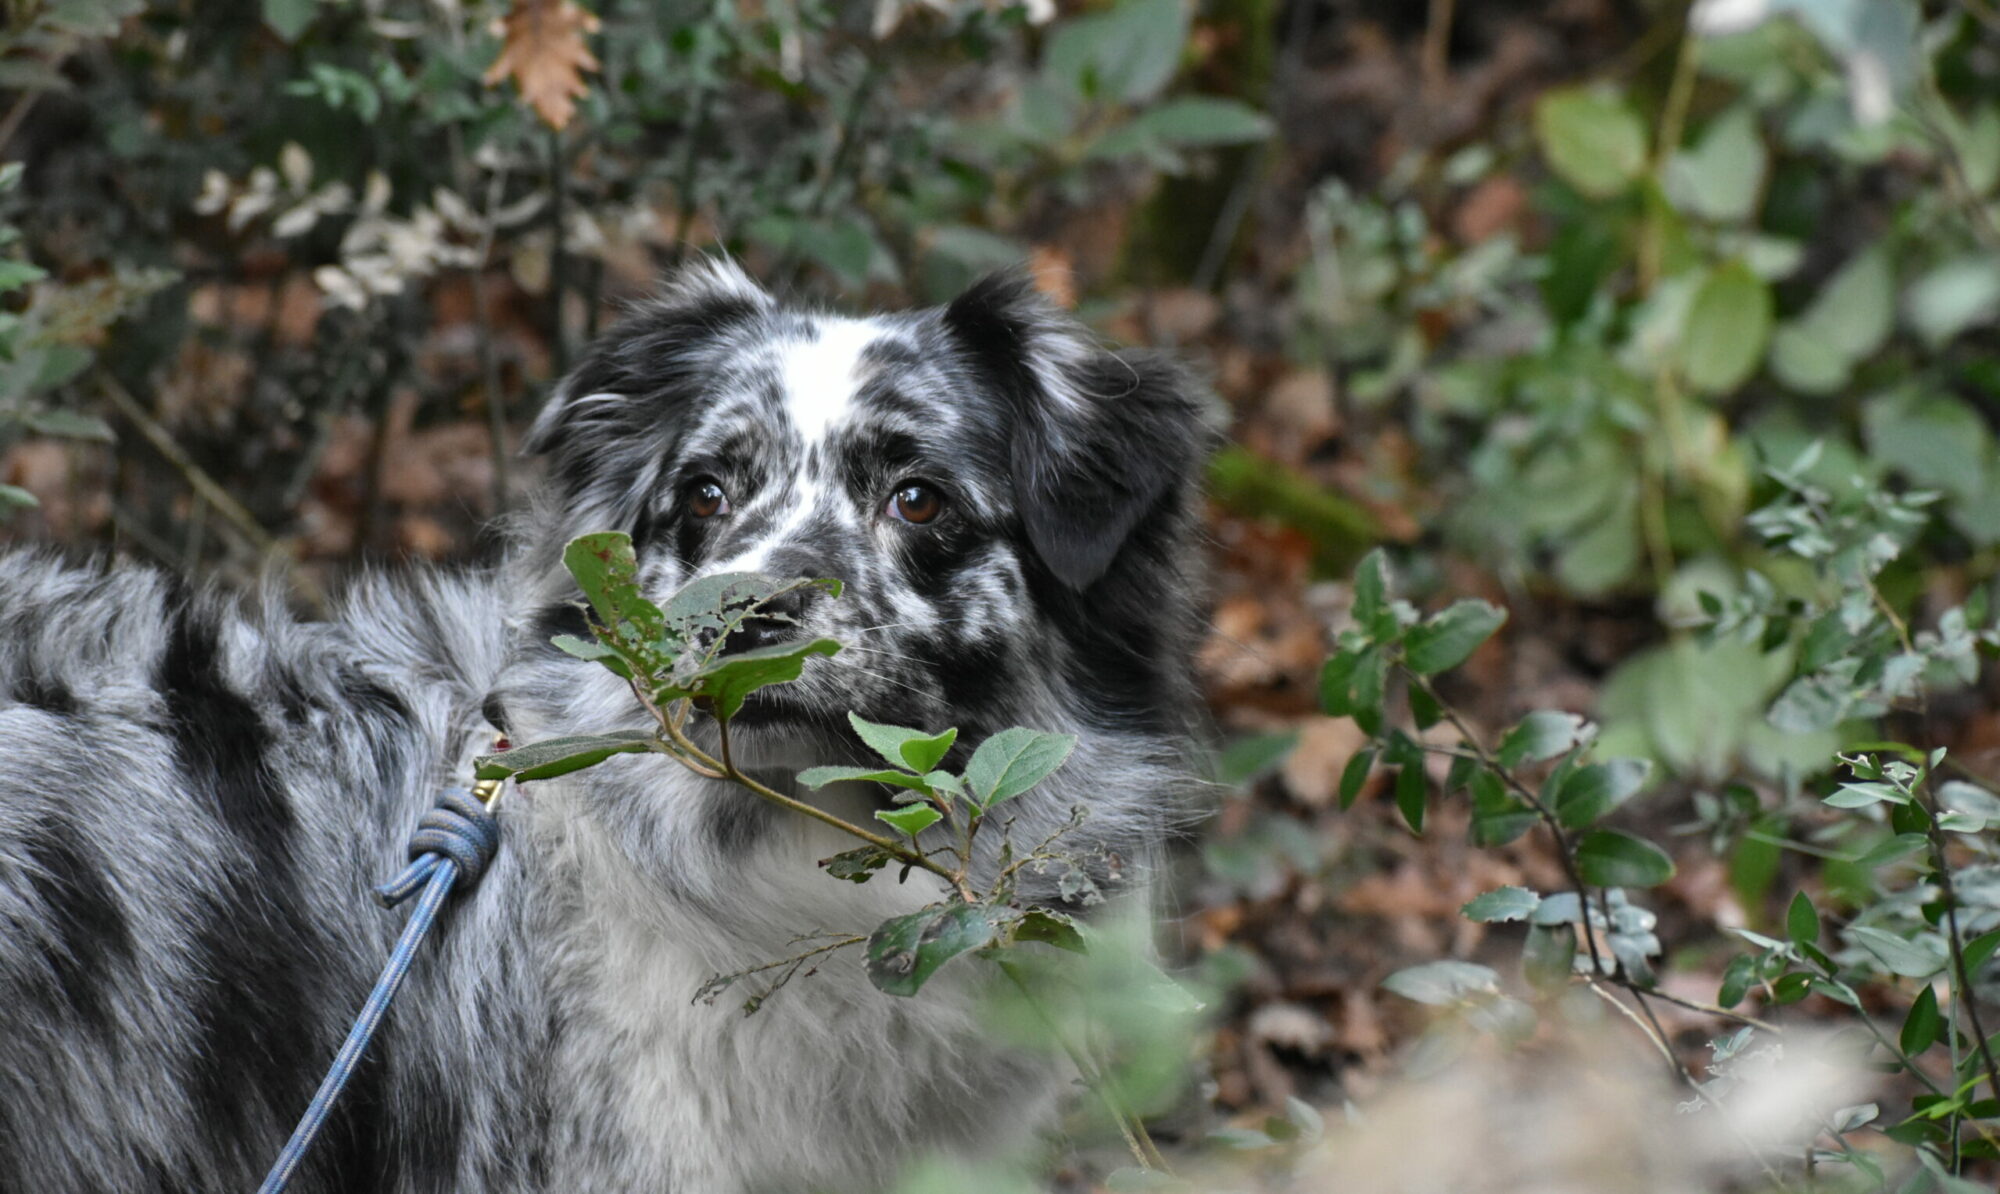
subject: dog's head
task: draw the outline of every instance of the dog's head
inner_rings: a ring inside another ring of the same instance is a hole
[[[1016,275],[986,279],[946,307],[855,319],[782,307],[729,263],[700,266],[603,338],[559,390],[530,433],[526,448],[548,457],[553,495],[539,535],[551,554],[568,535],[613,528],[631,532],[648,592],[660,600],[699,575],[733,571],[841,579],[844,596],[806,600],[794,626],[769,624],[762,634],[824,633],[848,645],[837,657],[812,660],[802,681],[760,694],[742,714],[746,730],[844,726],[843,712],[930,729],[959,724],[969,736],[1013,723],[1157,734],[1179,728],[1190,698],[1187,662],[1196,625],[1189,568],[1196,475],[1208,438],[1200,397],[1181,372],[1157,356],[1108,352]],[[568,611],[554,581],[545,592],[551,617]]]

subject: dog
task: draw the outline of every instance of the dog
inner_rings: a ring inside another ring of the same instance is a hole
[[[327,621],[300,620],[271,595],[229,598],[132,565],[77,567],[29,550],[0,557],[0,1191],[249,1190],[276,1156],[366,994],[404,919],[376,908],[368,889],[398,869],[414,822],[503,730],[516,742],[649,724],[622,681],[549,645],[583,618],[559,553],[577,533],[629,530],[647,594],[661,602],[690,580],[720,571],[841,579],[846,591],[796,608],[796,631],[850,644],[790,684],[757,693],[732,725],[740,765],[780,785],[806,765],[866,762],[844,716],[960,733],[949,768],[987,734],[1017,724],[1079,737],[1069,765],[1011,806],[1013,839],[1032,842],[1087,808],[1070,848],[1118,858],[1141,876],[1189,790],[1193,648],[1200,629],[1196,479],[1211,433],[1202,390],[1166,358],[1106,349],[1016,274],[987,278],[942,308],[854,319],[781,304],[727,260],[693,267],[608,333],[556,389],[523,443],[547,462],[545,491],[512,528],[507,561],[486,570],[357,579]],[[853,841],[661,757],[635,755],[509,791],[500,810],[505,844],[475,891],[453,899],[292,1189],[300,1191],[850,1191],[882,1188],[915,1157],[992,1155],[1030,1139],[1066,1083],[1050,1059],[993,1040],[977,1015],[985,968],[960,960],[907,1000],[873,989],[854,950],[830,955],[750,1017],[691,999],[704,979],[795,954],[800,933],[861,931],[943,897],[925,874],[841,883],[814,866]],[[801,794],[865,819],[886,796],[852,785]]]

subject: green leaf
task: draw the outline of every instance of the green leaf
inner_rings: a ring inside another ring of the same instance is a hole
[[[1395,803],[1412,832],[1421,836],[1423,825],[1427,792],[1427,779],[1421,761],[1405,762],[1399,769],[1395,785]]]
[[[1941,1017],[1934,987],[1926,985],[1920,991],[1911,1006],[1900,1031],[1899,1042],[1903,1052],[1913,1058],[1928,1049],[1939,1037]]]
[[[33,508],[39,505],[38,499],[28,490],[12,485],[0,484],[0,508]]]
[[[1667,881],[1675,874],[1675,865],[1668,854],[1652,842],[1620,831],[1598,830],[1586,835],[1577,846],[1577,866],[1584,881],[1592,885],[1608,887],[1651,887]]]
[[[863,741],[893,765],[921,773],[934,769],[955,742],[958,731],[954,727],[933,735],[924,731],[875,723],[862,718],[850,711],[847,719]]]
[[[1320,677],[1320,702],[1322,711],[1332,717],[1343,717],[1352,715],[1354,679],[1362,658],[1362,652],[1343,650],[1333,653],[1322,667]]]
[[[831,656],[841,650],[841,644],[831,638],[819,638],[800,642],[781,643],[723,656],[699,670],[687,682],[677,682],[676,686],[690,695],[707,699],[715,716],[722,719],[734,718],[749,694],[764,687],[795,680],[801,675],[805,661],[812,656]]]
[[[873,876],[873,872],[882,868],[893,860],[893,856],[881,847],[870,845],[840,853],[820,861],[819,865],[832,877],[856,883],[865,883]]]
[[[1538,818],[1537,814],[1524,803],[1509,793],[1500,777],[1490,770],[1482,768],[1472,776],[1470,784],[1473,800],[1471,835],[1474,844],[1488,848],[1506,844],[1518,838],[1534,825]]]
[[[1037,942],[1051,945],[1072,953],[1085,954],[1089,952],[1087,942],[1077,922],[1073,917],[1046,909],[1030,909],[1022,914],[1013,924],[1008,934],[1008,943]]]
[[[888,784],[915,791],[928,792],[932,789],[927,777],[898,770],[888,770],[843,766],[818,766],[800,772],[796,779],[801,785],[817,789],[834,782],[871,782]]]
[[[1078,741],[1074,736],[1014,727],[993,735],[980,744],[967,764],[964,776],[973,798],[982,808],[989,808],[1027,791],[1063,765]]]
[[[1535,131],[1545,157],[1554,171],[1583,195],[1593,198],[1609,198],[1625,190],[1644,170],[1647,153],[1645,127],[1640,117],[1618,96],[1602,91],[1569,88],[1547,91],[1535,106],[1534,119]]]
[[[1400,970],[1387,977],[1382,983],[1383,989],[1420,1003],[1435,1006],[1454,1004],[1474,995],[1498,993],[1498,977],[1495,971],[1483,965],[1453,960],[1440,960]]]
[[[48,276],[46,271],[28,262],[16,259],[0,259],[0,291],[8,291],[43,279]]]
[[[894,809],[876,810],[873,817],[913,838],[942,818],[942,814],[935,806],[928,803],[920,803]]]
[[[315,18],[318,0],[262,0],[262,11],[265,24],[286,44],[295,44]]]
[[[1906,939],[1889,932],[1868,926],[1850,926],[1846,931],[1847,936],[1870,954],[1886,969],[1895,974],[1911,978],[1928,979],[1943,970],[1949,958],[1944,945],[1931,934],[1916,940]]]
[[[1906,806],[1910,801],[1910,797],[1888,784],[1870,781],[1844,784],[1822,802],[1832,808],[1845,809],[1863,808],[1880,802]]]
[[[1877,244],[1860,251],[1837,271],[1792,326],[1840,354],[1847,361],[1859,360],[1875,354],[1893,330],[1895,311],[1894,279],[1889,254],[1884,246]]]
[[[1379,732],[1382,724],[1382,705],[1387,673],[1387,656],[1380,648],[1370,646],[1357,651],[1342,650],[1335,653],[1321,670],[1321,708],[1330,715],[1351,717],[1366,732],[1372,735]]]
[[[1755,113],[1749,105],[1739,105],[1713,120],[1693,148],[1679,152],[1670,160],[1665,179],[1668,196],[1678,208],[1715,221],[1733,222],[1746,220],[1753,214],[1763,186],[1769,156],[1758,132]]]
[[[1961,952],[1964,964],[1968,973],[1976,972],[2000,947],[2000,928],[1983,934],[1964,945]]]
[[[1819,917],[1810,899],[1804,891],[1799,891],[1795,896],[1788,909],[1787,916],[1787,930],[1793,942],[1806,945],[1817,945],[1820,935],[1820,922]]]
[[[1909,480],[1921,486],[1940,488],[1963,500],[1977,498],[1985,489],[1991,437],[1982,416],[1963,402],[1948,397],[1890,393],[1867,403],[1862,412],[1863,431],[1870,455],[1879,465],[1902,472]]]
[[[1122,0],[1108,11],[1070,18],[1053,26],[1042,60],[1042,76],[1075,95],[1136,104],[1157,95],[1176,72],[1188,32],[1188,12],[1181,0]]]
[[[1218,97],[1194,96],[1174,99],[1143,111],[1129,121],[1105,134],[1090,146],[1086,156],[1095,159],[1115,159],[1161,146],[1188,149],[1257,142],[1269,138],[1274,128],[1264,113],[1238,100]]]
[[[956,902],[932,907],[882,923],[868,941],[865,969],[871,983],[887,994],[907,997],[916,994],[942,964],[959,955],[992,944],[1001,927],[1013,916],[1011,910],[989,904]]]
[[[1881,841],[1857,858],[1854,865],[1864,869],[1872,869],[1901,860],[1928,848],[1928,839],[1921,833],[1894,835]]]
[[[1622,758],[1579,767],[1565,778],[1555,798],[1553,811],[1564,828],[1584,828],[1628,799],[1641,788],[1651,773],[1651,760]]]
[[[1297,730],[1277,733],[1255,734],[1237,738],[1219,753],[1213,767],[1216,782],[1228,788],[1240,787],[1272,771],[1289,755],[1300,739]]]
[[[1130,123],[1144,133],[1172,145],[1185,148],[1240,144],[1265,140],[1275,131],[1272,121],[1262,112],[1240,100],[1210,96],[1185,96],[1168,100],[1145,110]]]
[[[1554,925],[1531,925],[1524,942],[1521,967],[1523,976],[1536,990],[1545,994],[1555,994],[1567,986],[1574,971],[1574,961],[1577,951],[1576,929],[1568,922]]]
[[[1541,896],[1523,887],[1515,886],[1504,886],[1478,896],[1462,907],[1462,914],[1478,923],[1494,923],[1525,919],[1541,902]]]
[[[1389,568],[1385,551],[1378,548],[1367,553],[1357,565],[1354,572],[1352,617],[1357,627],[1377,644],[1395,639],[1398,627],[1389,595]]]
[[[1413,722],[1419,731],[1427,730],[1443,721],[1445,717],[1445,710],[1442,704],[1421,687],[1411,686],[1406,688],[1405,693]]]
[[[1497,759],[1503,767],[1513,767],[1524,763],[1542,761],[1561,755],[1578,743],[1582,736],[1585,723],[1581,716],[1564,712],[1543,710],[1531,713],[1503,736],[1497,750]]]
[[[1739,955],[1731,960],[1726,968],[1717,999],[1718,1005],[1723,1008],[1731,1008],[1739,1004],[1746,995],[1755,976],[1756,961],[1751,955]]]
[[[1680,364],[1690,386],[1708,393],[1730,393],[1749,379],[1764,355],[1772,327],[1772,299],[1768,284],[1741,261],[1731,261],[1716,268],[1704,280],[1695,294],[1679,343]]]
[[[837,598],[844,588],[838,580],[797,578],[779,579],[757,573],[717,573],[694,580],[673,595],[661,613],[677,637],[692,640],[699,638],[709,639],[709,656],[696,657],[703,662],[719,651],[729,635],[755,616],[788,621],[777,614],[760,612],[774,599],[811,587],[822,588]],[[654,607],[647,603],[632,607],[640,614],[651,613]]]
[[[1972,327],[1989,325],[2000,312],[2000,254],[1967,255],[1939,266],[1918,279],[1905,294],[1904,311],[1912,327],[1933,346],[1941,345]]]
[[[1466,600],[1458,602],[1409,630],[1405,636],[1405,665],[1420,675],[1430,675],[1459,666],[1507,620],[1507,612],[1483,600]]]
[[[1797,1003],[1811,993],[1813,976],[1804,972],[1791,972],[1778,977],[1772,985],[1772,999],[1779,1004]]]
[[[476,779],[502,779],[510,777],[523,781],[551,778],[592,766],[615,754],[644,752],[652,749],[656,738],[651,731],[629,730],[606,734],[560,737],[529,744],[494,754],[478,756],[474,761]]]
[[[630,679],[632,674],[629,666],[615,649],[594,639],[588,640],[565,634],[552,637],[551,643],[563,652],[579,659],[598,663],[622,678]]]
[[[116,437],[109,425],[99,418],[78,412],[63,410],[48,410],[29,415],[26,421],[29,429],[40,435],[105,443],[115,442]]]
[[[1350,809],[1368,776],[1375,758],[1375,750],[1364,749],[1352,755],[1344,768],[1339,783],[1338,793],[1341,810]]]
[[[659,609],[641,595],[637,585],[637,568],[630,537],[622,532],[602,532],[578,537],[566,545],[562,561],[595,610],[598,620],[607,627],[615,627],[619,622],[643,620],[657,627],[661,615]]]
[[[886,255],[870,223],[855,214],[843,214],[817,220],[801,221],[794,226],[794,246],[800,254],[817,264],[851,287],[860,287],[867,283],[876,266]]]

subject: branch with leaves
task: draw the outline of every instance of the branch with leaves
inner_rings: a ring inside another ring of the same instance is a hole
[[[1435,677],[1462,663],[1504,624],[1505,612],[1483,601],[1462,601],[1426,618],[1392,594],[1386,560],[1378,551],[1356,570],[1353,620],[1322,672],[1322,705],[1329,714],[1354,718],[1372,741],[1349,762],[1338,787],[1343,808],[1354,803],[1377,763],[1397,768],[1392,799],[1412,832],[1421,833],[1432,792],[1425,762],[1438,753],[1452,759],[1443,790],[1470,795],[1474,845],[1498,847],[1539,826],[1549,835],[1568,886],[1545,894],[1514,885],[1486,892],[1463,906],[1466,917],[1479,923],[1526,922],[1519,969],[1538,1001],[1582,984],[1630,1019],[1702,1103],[1720,1104],[1735,1083],[1731,1063],[1757,1033],[1778,1034],[1777,1025],[1737,1010],[1754,989],[1772,1006],[1818,996],[1853,1011],[1876,1044],[1878,1066],[1907,1074],[1924,1089],[1905,1118],[1873,1128],[1917,1149],[1916,1160],[1951,1179],[1969,1158],[1999,1155],[2000,1070],[1974,995],[1977,977],[2000,950],[2000,868],[1989,830],[2000,823],[2000,797],[1964,780],[1936,781],[1946,754],[1889,743],[1839,758],[1851,778],[1831,785],[1824,808],[1886,822],[1887,836],[1842,861],[1867,873],[1889,865],[1915,869],[1919,884],[1860,912],[1831,943],[1810,894],[1798,891],[1787,908],[1783,937],[1732,929],[1756,949],[1728,964],[1713,1004],[1659,991],[1653,961],[1661,952],[1654,915],[1630,894],[1671,879],[1674,861],[1657,843],[1600,822],[1646,786],[1652,769],[1645,759],[1592,759],[1595,728],[1574,713],[1532,711],[1489,745],[1440,694]],[[1866,656],[1901,651],[1937,661],[1976,638],[1961,611],[1950,611],[1944,634],[1906,630],[1887,610],[1872,581],[1895,552],[1871,523],[1925,501],[1857,494],[1853,513],[1804,485],[1787,485],[1788,504],[1760,520],[1825,563],[1846,596],[1820,609],[1795,604],[1782,612],[1763,599],[1707,603],[1718,633],[1768,633],[1772,625],[1846,625],[1847,636],[1817,635],[1862,661],[1838,694],[1851,703],[1884,686]],[[1469,961],[1443,960],[1401,970],[1384,981],[1387,989],[1418,1002],[1459,1009],[1473,1025],[1518,1042],[1531,1034],[1537,1008],[1506,993],[1498,971]],[[1745,1026],[1717,1043],[1704,1080],[1681,1062],[1651,1005],[1656,1000]],[[1881,1109],[1869,1104],[1833,1110],[1811,1129],[1835,1146],[1804,1145],[1806,1167],[1843,1163],[1882,1181],[1881,1162],[1846,1138],[1876,1123]],[[1895,1040],[1875,1027],[1864,991],[1901,980],[1921,981]],[[1788,690],[1770,711],[1774,720],[1791,714],[1803,699]],[[1945,1045],[1951,1072],[1941,1076],[1926,1056]],[[1800,658],[1801,670],[1826,668],[1825,650]],[[1446,726],[1458,744],[1440,745],[1427,731]]]
[[[798,679],[809,660],[841,651],[838,640],[812,635],[736,650],[747,625],[797,624],[780,599],[813,588],[837,599],[843,587],[835,580],[723,574],[696,579],[660,607],[642,594],[630,538],[622,533],[583,535],[566,546],[563,561],[587,600],[591,637],[556,636],[554,646],[619,676],[654,723],[650,728],[548,739],[477,759],[478,778],[535,781],[571,774],[625,754],[662,754],[695,775],[735,786],[752,796],[861,842],[819,863],[831,878],[865,884],[887,867],[929,873],[946,897],[916,912],[888,920],[866,934],[811,934],[799,954],[707,980],[695,996],[708,1001],[739,980],[776,970],[779,977],[743,1005],[749,1014],[808,965],[846,947],[865,944],[868,980],[889,996],[915,996],[946,963],[970,953],[1001,963],[1031,943],[1086,955],[1094,938],[1088,926],[1068,913],[1022,900],[1018,880],[1029,869],[1054,872],[1063,898],[1086,904],[1101,899],[1091,860],[1062,848],[1062,839],[1085,822],[1086,809],[1076,808],[1067,822],[1017,855],[1003,807],[1057,772],[1076,748],[1075,737],[1016,726],[982,740],[957,772],[942,767],[958,740],[957,728],[934,731],[875,723],[850,712],[847,717],[860,742],[884,761],[881,766],[820,766],[799,773],[802,788],[865,784],[889,795],[888,806],[873,812],[881,830],[857,824],[798,795],[781,791],[742,770],[735,757],[731,726],[752,693]],[[1102,1070],[1059,1035],[1145,1169],[1161,1164],[1137,1117],[1103,1084]],[[1003,838],[987,873],[975,868],[975,844],[997,825]],[[713,750],[695,741],[697,717],[713,727]],[[1004,971],[1020,987],[1018,969]]]

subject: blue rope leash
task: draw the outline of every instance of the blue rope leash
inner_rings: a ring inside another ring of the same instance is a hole
[[[370,1042],[454,884],[462,878],[468,889],[478,881],[499,849],[501,831],[489,805],[461,787],[443,791],[437,804],[423,816],[409,844],[410,864],[394,878],[374,890],[384,907],[393,907],[421,889],[421,894],[387,963],[306,1112],[259,1189],[259,1194],[280,1194],[307,1153]]]

